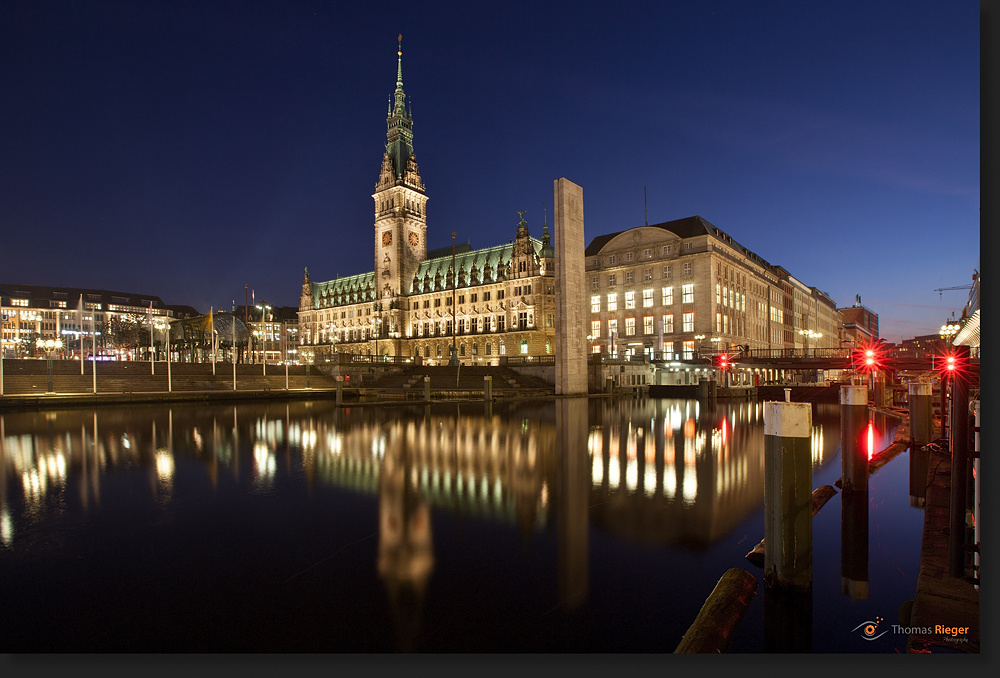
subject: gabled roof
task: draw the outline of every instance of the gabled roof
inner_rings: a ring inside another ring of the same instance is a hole
[[[319,308],[321,299],[325,299],[329,297],[344,297],[343,301],[330,303],[330,305],[352,304],[369,300],[374,298],[375,290],[375,273],[374,271],[352,276],[337,278],[333,280],[322,282],[312,282],[312,289],[314,306]]]

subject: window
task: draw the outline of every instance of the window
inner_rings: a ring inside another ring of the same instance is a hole
[[[466,353],[465,348],[466,350],[466,346],[465,344],[461,344],[459,348],[459,355],[464,357]]]
[[[691,360],[694,355],[694,341],[684,341],[682,345],[683,347],[683,360]]]
[[[694,284],[686,284],[682,286],[682,303],[694,303]]]
[[[652,269],[650,268],[645,268],[643,274],[643,280],[646,281],[652,280]]]
[[[591,339],[595,339],[601,336],[601,320],[594,320],[592,323]]]
[[[663,342],[663,352],[665,357],[669,358],[673,357],[674,346],[674,342]]]
[[[486,343],[485,346],[485,351],[486,355],[491,355],[492,353],[492,344],[490,343]]]
[[[423,308],[427,309],[428,308],[430,307],[430,301],[429,299],[425,299],[423,302]]]
[[[692,275],[693,268],[693,264],[689,262],[684,264],[684,276],[688,276]]]
[[[631,262],[633,259],[633,254],[632,252],[628,252],[627,254],[626,252],[626,261]]]
[[[689,242],[685,242],[684,244],[684,248],[687,252],[687,250],[691,250],[693,246],[693,243]]]
[[[616,274],[609,274],[608,279],[608,286],[615,286],[616,284]]]
[[[523,330],[528,328],[528,313],[523,311],[518,314],[518,328]]]
[[[550,313],[546,315],[546,327],[551,329],[554,325],[554,315]]]
[[[452,296],[451,298],[450,296],[445,298],[445,305],[447,306],[451,306],[452,304]]]
[[[599,276],[593,276],[592,279],[592,289],[598,289],[599,287]]]
[[[608,259],[608,264],[613,266],[616,262],[616,257],[615,255],[611,255]]]
[[[694,312],[683,313],[683,332],[689,332],[694,331]]]
[[[720,305],[721,303],[721,286],[718,282],[715,287],[716,297],[716,305]]]
[[[625,283],[628,284],[632,284],[634,281],[634,272],[632,271],[627,271],[625,274]]]
[[[497,300],[501,300],[505,298],[505,290],[500,288],[497,292]]]
[[[476,303],[478,299],[478,295],[477,293],[474,293],[470,294],[470,302],[472,303]]]
[[[478,318],[471,318],[470,323],[471,321],[471,332],[474,333],[478,332]]]
[[[663,278],[668,279],[672,277],[672,269],[671,265],[664,265],[663,268]]]
[[[607,296],[607,311],[617,311],[617,293],[609,293]]]
[[[629,291],[625,293],[625,309],[635,309],[635,291]]]
[[[645,258],[651,258],[652,256],[652,249],[647,248],[646,250],[645,248],[643,254]]]
[[[643,307],[653,307],[653,289],[644,289],[643,292]]]
[[[662,317],[662,325],[664,334],[671,334],[674,332],[673,319],[673,314],[664,314]]]
[[[527,354],[528,352],[528,341],[526,340],[522,340],[520,350],[521,354]]]
[[[487,291],[483,293],[483,300],[484,302],[492,300],[491,299],[491,291]]]
[[[629,317],[625,319],[625,332],[626,336],[635,336],[635,317]]]
[[[593,313],[600,312],[600,295],[593,295],[591,298],[591,309]]]
[[[440,307],[441,305],[441,299],[439,298],[435,298],[434,301],[434,307]]]
[[[532,294],[531,284],[529,284],[525,286],[525,295],[529,295]]]
[[[648,335],[652,335],[654,332],[654,321],[653,316],[645,316],[643,319],[643,324],[644,334]]]
[[[673,304],[673,294],[672,287],[665,287],[661,289],[662,295],[662,305],[668,306]]]
[[[716,312],[716,332],[721,332],[721,313]]]
[[[616,318],[608,319],[608,325],[609,335],[608,333],[609,338],[613,338],[617,334],[618,330],[618,321]]]
[[[502,332],[505,330],[505,317],[507,317],[503,315],[499,315],[501,316],[497,316],[497,331]],[[501,352],[502,354],[502,349]]]

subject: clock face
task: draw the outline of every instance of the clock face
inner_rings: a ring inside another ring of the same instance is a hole
[[[382,235],[382,246],[390,246],[392,243],[392,231],[385,231]]]
[[[409,232],[409,244],[415,247],[419,245],[419,235],[414,232]]]

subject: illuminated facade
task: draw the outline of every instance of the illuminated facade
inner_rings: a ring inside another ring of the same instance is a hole
[[[403,88],[400,48],[394,102],[387,115],[387,141],[374,194],[374,271],[322,282],[313,282],[306,269],[302,284],[299,307],[300,360],[307,363],[327,362],[337,353],[418,358],[433,364],[449,362],[451,345],[462,363],[496,364],[505,356],[539,356],[554,351],[554,299],[553,256],[546,225],[542,241],[531,237],[522,213],[512,243],[476,250],[466,246],[427,252],[427,196],[413,150],[412,120]]]
[[[772,265],[699,216],[662,223],[595,237],[585,250],[591,326],[585,330],[593,353],[660,356],[687,361],[704,352],[732,351],[742,346],[754,349],[779,349],[801,347],[808,337],[810,348],[836,347],[839,322],[834,302],[825,293],[802,284],[780,267]]]
[[[131,316],[147,324],[151,316],[155,324],[164,324],[175,317],[175,308],[166,306],[159,297],[104,290],[27,285],[0,285],[2,305],[3,346],[4,356],[9,358],[32,355],[39,340],[58,340],[63,342],[58,354],[79,356],[79,343],[81,335],[88,337],[85,350],[90,350],[89,339],[95,331],[101,336],[102,331],[116,316]],[[97,344],[105,345],[100,337]]]

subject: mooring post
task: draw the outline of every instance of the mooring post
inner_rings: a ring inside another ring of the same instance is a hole
[[[908,402],[910,422],[910,449],[911,453],[931,442],[933,429],[932,420],[932,385],[928,383],[910,383],[908,387]]]
[[[969,451],[969,395],[968,382],[964,375],[959,375],[952,378],[951,418],[949,425],[952,462],[951,477],[951,506],[950,525],[949,574],[953,577],[965,577],[965,568],[968,497]],[[963,363],[968,363],[969,351],[968,346],[956,346],[956,358]]]
[[[846,495],[854,491],[867,493],[868,483],[868,452],[862,440],[865,427],[868,422],[867,386],[843,385],[840,390],[841,430],[842,492]]]
[[[430,376],[425,374],[424,379],[424,400],[429,402],[431,398],[430,395]]]
[[[812,529],[811,403],[764,402],[765,461],[765,540],[768,546],[765,552],[765,583],[770,586],[792,590],[806,590],[811,589]]]
[[[339,407],[342,403],[342,395],[343,377],[338,375],[336,378],[336,403]]]
[[[484,399],[487,403],[492,400],[492,378],[489,374],[484,377]]]

